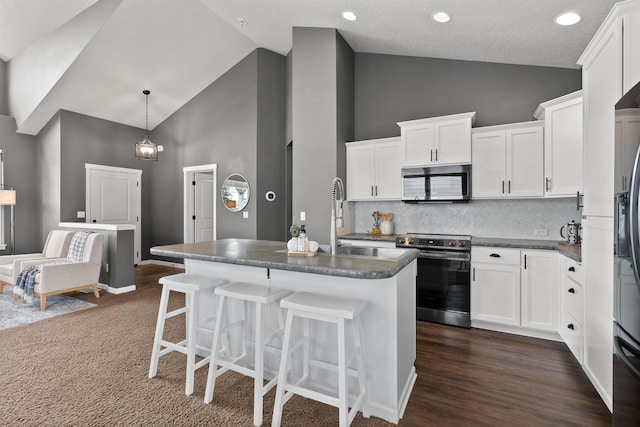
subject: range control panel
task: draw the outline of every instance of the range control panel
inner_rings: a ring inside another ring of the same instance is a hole
[[[411,235],[396,237],[396,247],[409,247],[421,249],[435,249],[440,248],[444,249],[465,250],[470,250],[470,236],[447,236]]]

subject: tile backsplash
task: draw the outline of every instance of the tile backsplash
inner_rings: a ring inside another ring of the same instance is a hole
[[[370,214],[376,210],[384,213],[393,212],[394,233],[399,234],[410,232],[449,234],[467,234],[478,237],[515,238],[553,240],[562,240],[559,231],[561,226],[572,220],[580,223],[581,211],[576,211],[576,198],[516,200],[475,200],[465,203],[444,203],[408,204],[400,202],[383,202],[379,201],[363,202],[350,202],[351,232],[365,233],[371,230],[373,219]],[[547,235],[536,234],[536,230],[547,230]]]

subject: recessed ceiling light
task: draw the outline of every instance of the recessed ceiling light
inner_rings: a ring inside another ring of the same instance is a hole
[[[581,18],[577,13],[570,12],[559,15],[555,18],[555,22],[560,25],[567,26],[576,24],[576,23],[580,22]]]
[[[350,21],[354,21],[358,18],[357,17],[354,12],[349,11],[346,11],[342,12],[342,17],[347,20]]]
[[[432,18],[437,22],[442,23],[446,23],[450,21],[451,19],[450,15],[445,12],[440,11],[442,12],[437,12],[432,15]]]

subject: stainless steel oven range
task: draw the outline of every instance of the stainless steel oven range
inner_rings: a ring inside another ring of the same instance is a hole
[[[416,297],[416,318],[420,320],[452,325],[466,328],[470,328],[470,264],[471,236],[465,235],[444,235],[410,233],[395,239],[396,248],[413,248],[421,250],[417,260]]]

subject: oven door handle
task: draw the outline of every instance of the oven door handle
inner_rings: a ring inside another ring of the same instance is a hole
[[[422,251],[418,254],[418,258],[429,259],[447,260],[456,261],[470,261],[470,253],[466,252],[459,253],[457,252],[433,251]]]

